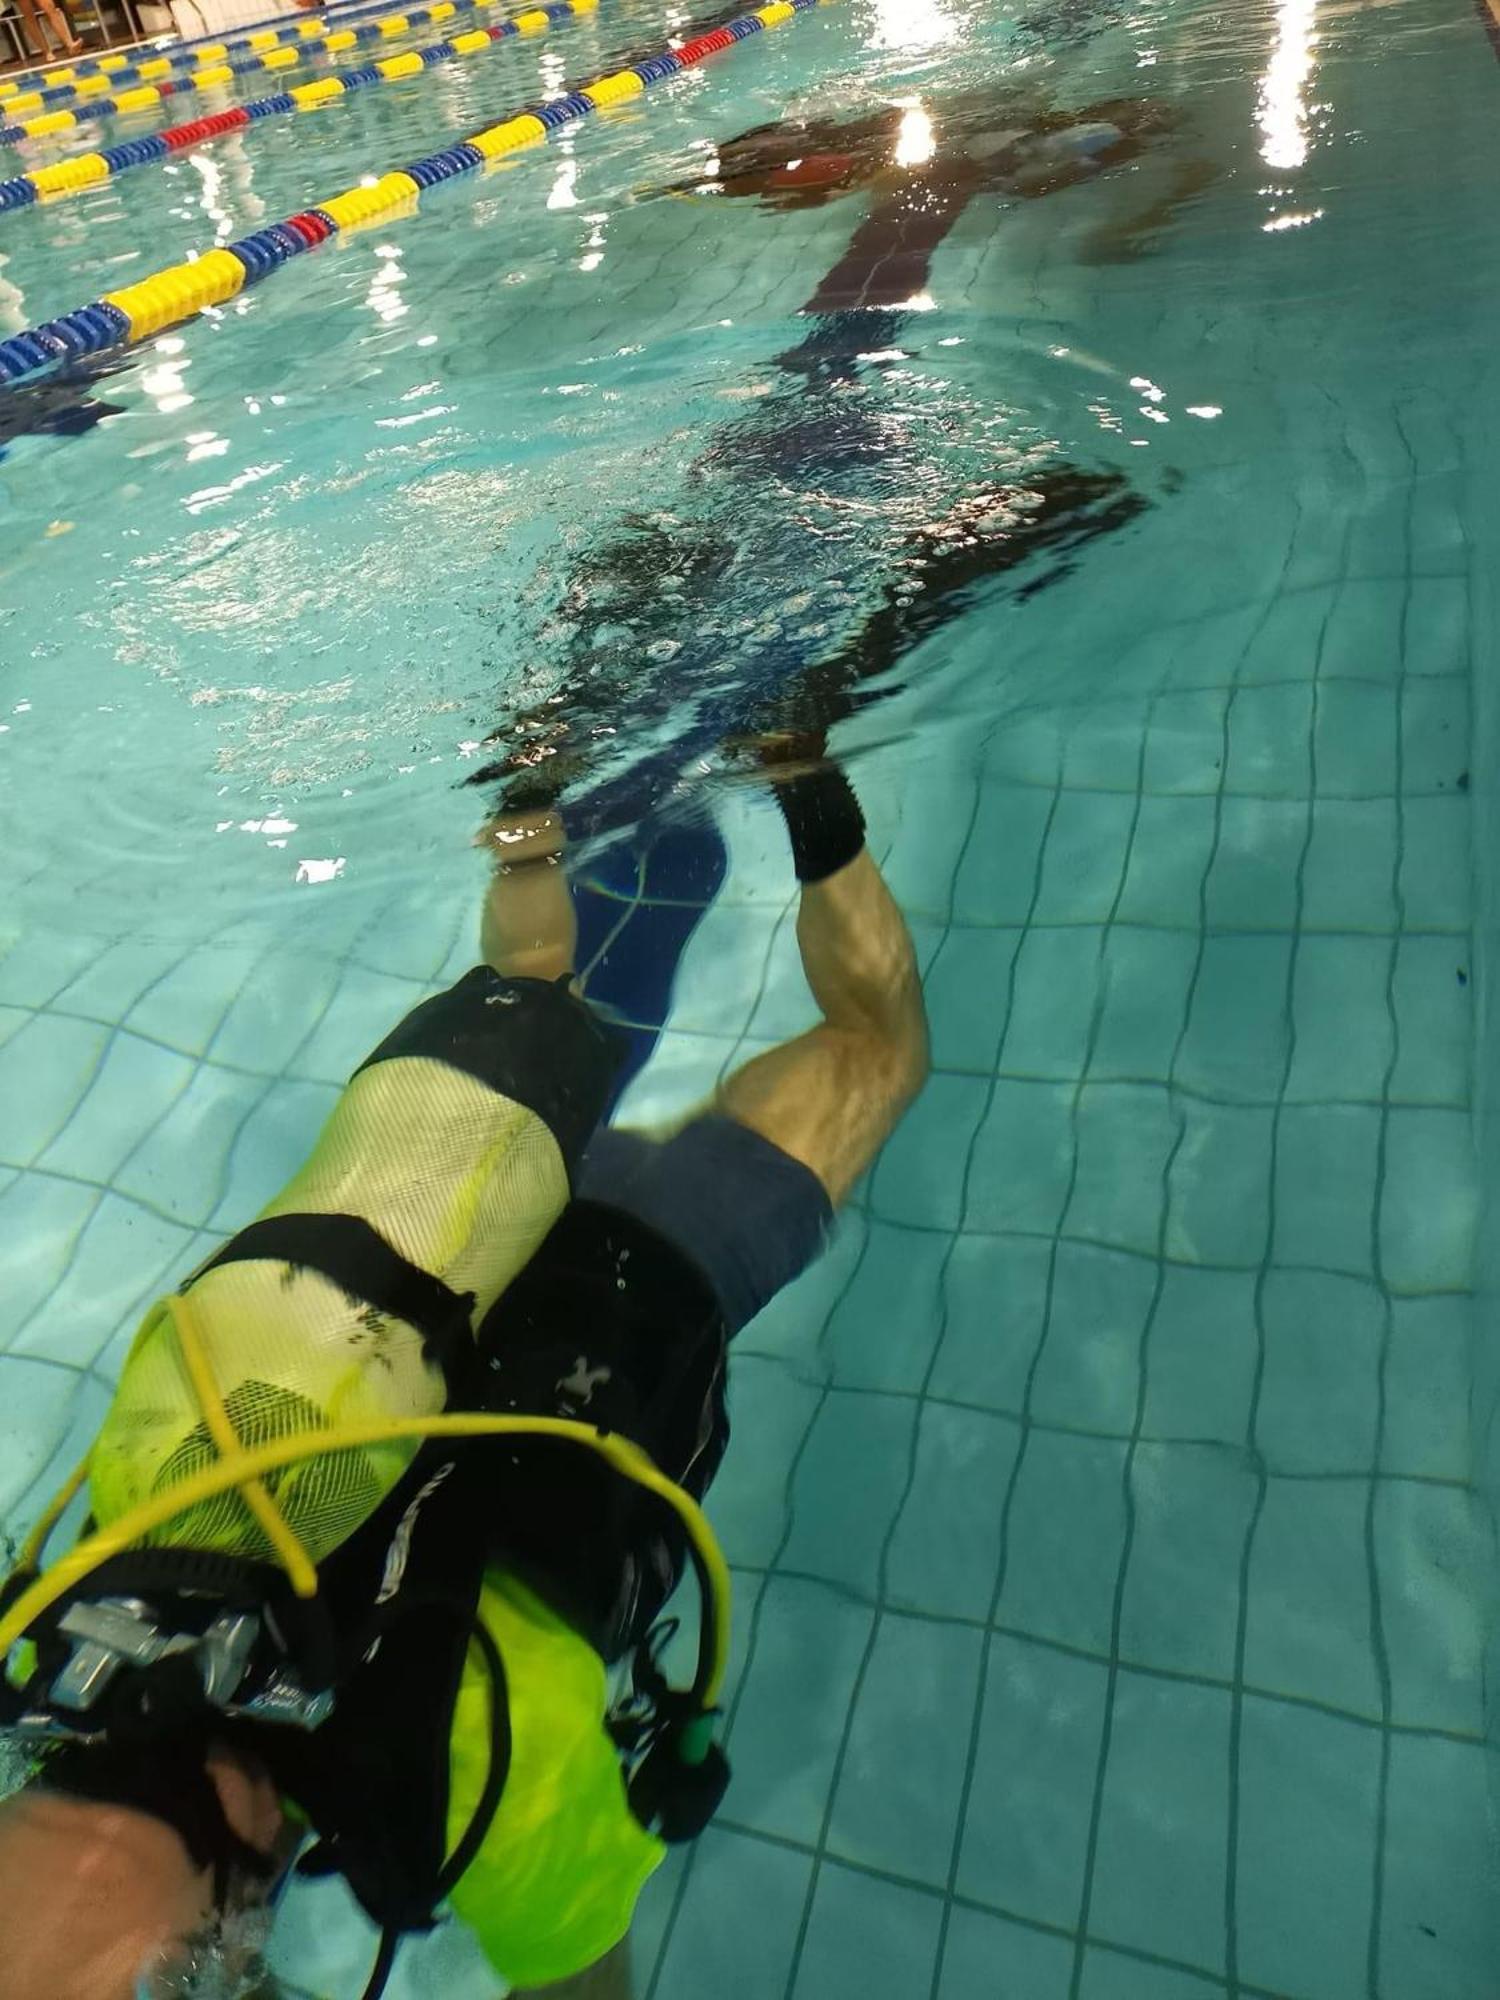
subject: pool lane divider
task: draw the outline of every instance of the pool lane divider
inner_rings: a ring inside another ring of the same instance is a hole
[[[146,78],[135,87],[60,109],[0,127],[0,142],[12,144],[75,129],[92,120],[153,109],[165,98],[184,92],[219,89],[246,75],[304,66],[314,55],[335,54],[463,14],[470,14],[496,4],[496,0],[432,0],[427,4],[303,38],[298,44],[236,58],[175,79],[151,80],[159,74],[159,64],[136,65],[136,76]],[[215,116],[233,121],[214,127],[219,132],[283,110],[306,108],[341,94],[346,85],[326,76],[289,93],[297,102],[286,102],[286,94]],[[451,41],[399,55],[352,73],[356,80],[351,87],[416,73],[433,62],[473,50]],[[61,99],[96,88],[102,92],[121,79],[121,72],[37,95],[35,101]],[[588,10],[537,8],[521,18],[548,28],[555,16]],[[31,105],[30,98],[12,100],[0,106],[0,116],[14,116]],[[80,186],[109,177],[96,171]],[[499,36],[482,30],[482,46]],[[498,35],[515,32],[507,24]],[[467,44],[470,38],[461,35],[455,41]],[[0,208],[19,204],[0,200]]]
[[[42,67],[0,78],[0,110],[13,112],[17,97],[41,97],[44,102],[62,102],[50,93],[100,77],[109,79],[103,88],[146,67],[152,77],[218,64],[239,49],[261,51],[284,44],[310,40],[379,9],[387,0],[360,0],[360,4],[335,4],[316,15],[279,13],[223,37],[202,36],[186,41],[174,40],[168,49],[147,44],[144,50],[116,52],[69,64]]]
[[[575,91],[481,131],[468,139],[244,238],[153,275],[69,313],[0,342],[0,387],[64,363],[137,343],[235,298],[246,286],[260,282],[292,258],[338,235],[414,212],[423,190],[546,139],[549,134],[600,109],[621,105],[651,87],[750,36],[779,25],[828,0],[772,0],[745,15]]]

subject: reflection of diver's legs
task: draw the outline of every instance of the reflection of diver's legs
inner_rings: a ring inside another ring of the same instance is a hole
[[[894,345],[909,315],[890,311],[839,310],[809,314],[809,329],[797,346],[776,357],[778,366],[790,372],[803,374],[813,381],[842,382],[855,379],[860,356]]]
[[[486,826],[482,839],[494,856],[495,872],[485,898],[481,920],[481,950],[484,961],[501,975],[556,981],[574,972],[578,923],[563,859],[565,835],[557,814],[544,810],[499,815]]]
[[[1077,253],[1080,262],[1094,264],[1130,261],[1154,249],[1152,238],[1175,219],[1179,210],[1218,177],[1219,169],[1212,161],[1183,161],[1174,168],[1167,191],[1147,207],[1103,223],[1086,236]]]

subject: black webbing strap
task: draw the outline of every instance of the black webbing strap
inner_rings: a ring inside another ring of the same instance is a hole
[[[405,1258],[364,1218],[341,1214],[288,1214],[263,1218],[242,1229],[194,1273],[194,1284],[213,1268],[240,1261],[273,1261],[318,1273],[336,1284],[349,1297],[416,1328],[423,1336],[424,1351],[441,1367],[451,1383],[460,1372],[470,1344],[474,1294],[459,1294],[439,1278]]]

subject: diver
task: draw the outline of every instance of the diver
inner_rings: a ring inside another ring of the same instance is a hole
[[[1032,94],[970,90],[946,95],[930,111],[919,102],[893,103],[846,115],[793,117],[748,130],[711,150],[701,176],[662,191],[674,194],[758,199],[764,206],[782,210],[820,207],[847,195],[868,193],[869,205],[838,261],[822,276],[802,310],[812,316],[899,311],[923,304],[934,254],[971,203],[985,197],[1004,202],[1043,198],[1138,163],[1150,147],[1175,131],[1177,122],[1169,105],[1148,100],[1108,98],[1069,111],[1045,104]],[[1167,190],[1142,211],[1109,219],[1093,231],[1080,253],[1089,262],[1138,257],[1183,202],[1206,186],[1215,169],[1191,159],[1175,166]]]
[[[711,1736],[726,1630],[723,1563],[698,1510],[727,1446],[726,1364],[730,1339],[819,1253],[831,1220],[925,1078],[928,1036],[911,938],[867,847],[856,793],[818,746],[777,738],[743,750],[784,817],[800,892],[796,933],[818,1024],[743,1064],[668,1134],[596,1126],[610,1087],[610,1034],[576,988],[576,924],[554,785],[513,788],[484,834],[496,861],[481,920],[482,966],[408,1016],[354,1076],[307,1164],[279,1198],[147,1316],[90,1459],[84,1541],[44,1571],[41,1524],[0,1603],[3,1713],[37,1768],[0,1811],[0,1954],[7,2000],[127,2000],[185,1991],[196,1969],[255,1992],[268,1917],[289,1870],[341,1874],[384,1934],[368,1993],[381,1992],[401,1936],[457,1911],[513,1991],[570,2000],[628,2000],[631,1910],[669,1840],[692,1838],[717,1808],[729,1771]],[[668,1685],[662,1608],[690,1564],[706,1604],[692,1689]],[[313,1563],[315,1591],[275,1587],[300,1554]]]

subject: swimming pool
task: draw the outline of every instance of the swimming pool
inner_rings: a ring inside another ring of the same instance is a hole
[[[1134,504],[912,623],[839,734],[925,965],[937,1070],[817,1269],[741,1340],[734,1444],[712,1508],[739,1578],[732,1790],[721,1824],[653,1884],[639,1931],[641,1992],[883,2000],[1185,2000],[1214,1995],[1484,2000],[1495,1981],[1482,1663],[1493,1576],[1488,1322],[1475,1308],[1476,1115],[1496,1068],[1474,1020],[1496,908],[1486,831],[1496,746],[1481,662],[1493,634],[1494,296],[1484,166],[1500,81],[1480,20],[1419,0],[1364,10],[1280,0],[1229,21],[1199,4],[1026,11],[889,1],[822,8],[536,150],[423,195],[420,214],[301,257],[218,315],[146,345],[91,392],[115,410],[79,437],[13,436],[0,463],[0,806],[8,861],[0,969],[0,1505],[27,1520],[91,1435],[139,1311],[287,1178],[354,1063],[411,1001],[470,963],[485,739],[563,684],[581,625],[579,576],[626,585],[614,812],[628,833],[647,798],[672,839],[599,849],[584,912],[604,994],[645,1030],[627,1112],[678,1110],[741,1053],[803,1024],[781,832],[754,796],[692,770],[717,733],[879,613],[919,534],[963,496],[1067,465]],[[1012,207],[974,200],[935,256],[927,301],[819,381],[776,366],[858,211],[633,199],[789,105],[942,94],[1008,74],[1064,103],[1165,98],[1183,126],[1125,177]],[[0,220],[0,331],[38,322],[464,136],[665,33],[662,11],[603,2],[597,15]],[[306,1993],[357,1993],[370,1942],[331,1891],[303,1890],[288,1912],[278,1963]],[[1178,158],[1217,169],[1143,258],[1093,261],[1090,232],[1155,200]],[[489,1993],[457,1937],[405,1957],[393,1992]]]

